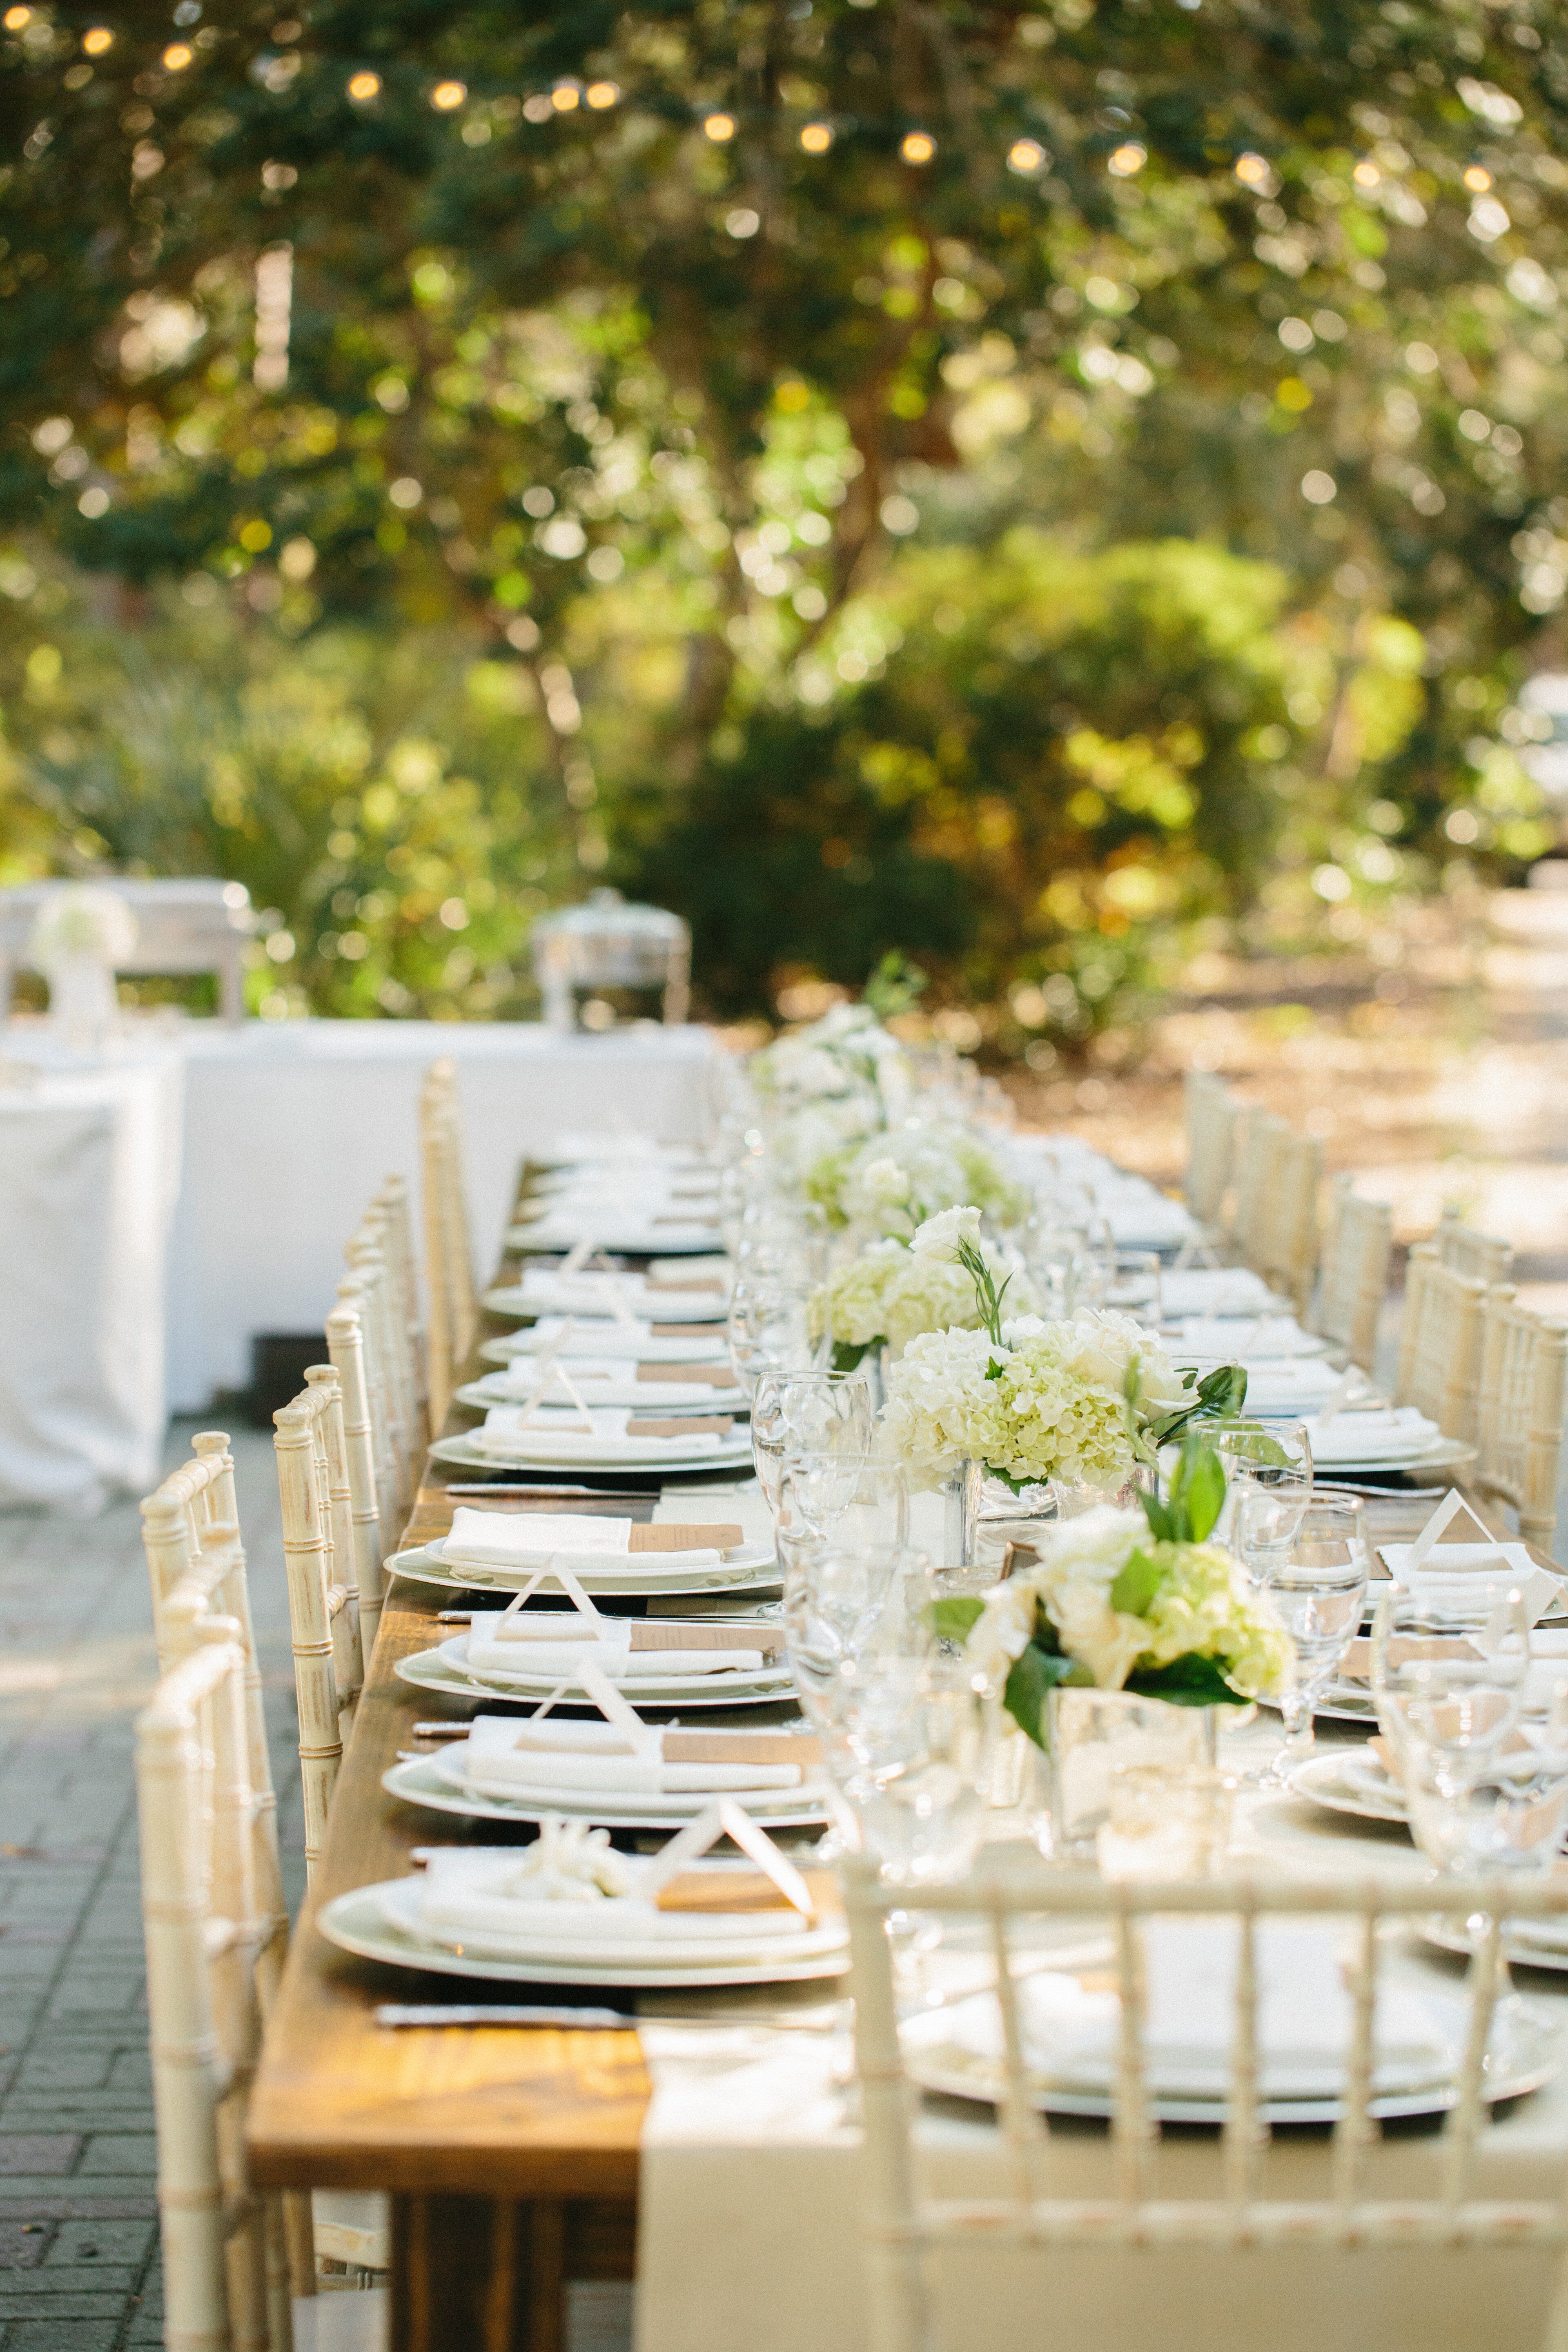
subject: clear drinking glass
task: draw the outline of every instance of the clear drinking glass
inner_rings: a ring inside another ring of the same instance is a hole
[[[1295,1644],[1297,1671],[1293,1684],[1280,1700],[1286,1738],[1268,1769],[1259,1776],[1263,1786],[1285,1786],[1290,1771],[1310,1758],[1313,1740],[1313,1713],[1361,1626],[1370,1570],[1363,1501],[1360,1496],[1317,1497],[1306,1507],[1298,1533],[1289,1549],[1268,1557],[1259,1580]]]
[[[752,1400],[752,1437],[758,1480],[772,1510],[778,1511],[780,1483],[786,1460],[794,1454],[850,1454],[863,1458],[870,1447],[874,1417],[873,1397],[868,1376],[858,1370],[848,1373],[769,1371],[759,1377]]]
[[[1520,1591],[1500,1585],[1491,1591],[1484,1620],[1455,1634],[1425,1595],[1396,1586],[1384,1594],[1375,1614],[1372,1643],[1372,1685],[1379,1722],[1405,1788],[1413,1833],[1427,1856],[1444,1868],[1469,1856],[1485,1818],[1500,1801],[1497,1776],[1521,1731],[1531,1653],[1531,1616]],[[1526,1754],[1539,1737],[1543,1759],[1552,1754],[1555,1679],[1550,1705],[1525,1741]],[[1527,1782],[1531,1768],[1526,1763],[1507,1769],[1522,1770]]]
[[[1222,1460],[1227,1481],[1226,1498],[1215,1533],[1217,1541],[1234,1542],[1237,1513],[1244,1492],[1285,1485],[1310,1494],[1314,1481],[1310,1435],[1304,1421],[1275,1421],[1254,1417],[1238,1416],[1194,1424]]]
[[[762,1373],[767,1370],[808,1370],[814,1368],[820,1349],[809,1332],[809,1289],[773,1279],[736,1282],[731,1291],[726,1328],[731,1355],[737,1380],[750,1398]]]
[[[1230,1545],[1256,1583],[1267,1583],[1270,1567],[1284,1561],[1297,1539],[1313,1496],[1312,1486],[1290,1478],[1261,1486],[1245,1478],[1237,1485],[1232,1507]]]
[[[794,1553],[834,1540],[857,1550],[905,1546],[909,1538],[910,1498],[906,1475],[895,1465],[870,1453],[788,1453],[784,1461],[775,1511],[781,1558],[786,1569]]]

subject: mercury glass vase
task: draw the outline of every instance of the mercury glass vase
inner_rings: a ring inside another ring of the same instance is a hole
[[[952,1575],[960,1572],[980,1592],[1010,1573],[1009,1547],[1031,1548],[1047,1524],[1053,1524],[1060,1514],[1052,1489],[1046,1485],[1028,1486],[1018,1494],[980,1460],[966,1461],[944,1485],[943,1566]]]
[[[1047,1714],[1052,1852],[1058,1860],[1093,1860],[1100,1831],[1110,1818],[1112,1776],[1127,1768],[1155,1768],[1176,1773],[1215,1766],[1219,1709],[1185,1706],[1122,1691],[1058,1686],[1048,1695]]]

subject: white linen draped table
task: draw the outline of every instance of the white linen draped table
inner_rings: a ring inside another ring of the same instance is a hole
[[[697,1025],[562,1034],[533,1023],[446,1024],[394,1020],[221,1023],[130,1018],[114,1062],[99,1066],[65,1054],[46,1022],[15,1020],[4,1031],[5,1052],[62,1071],[125,1066],[144,1058],[184,1073],[184,1170],[169,1253],[167,1307],[168,1393],[172,1411],[205,1411],[216,1392],[249,1384],[249,1339],[257,1331],[319,1332],[344,1271],[342,1250],[387,1174],[407,1176],[416,1215],[420,1185],[416,1103],[426,1070],[443,1055],[458,1064],[470,1221],[479,1266],[493,1265],[513,1200],[520,1158],[548,1146],[561,1129],[700,1144],[712,1124],[722,1051],[712,1033]]]
[[[859,2232],[859,2157],[851,2038],[842,2011],[822,2032],[810,2031],[796,2024],[644,2025],[640,2036],[655,2090],[641,2136],[636,2352],[862,2352],[871,2339]],[[935,2261],[936,2352],[1539,2352],[1545,2328],[1552,2257],[1519,2250],[1478,2253],[1427,2248],[1344,2254],[1321,2249],[1163,2252],[1102,2248],[1026,2256],[983,2244]],[[1235,1856],[1358,1878],[1371,1869],[1424,1873],[1426,1865],[1400,1831],[1367,1830],[1282,1795],[1250,1790],[1239,1808]],[[1568,2179],[1568,2073],[1503,2112],[1483,2133],[1475,2185],[1479,2196],[1561,2197]],[[929,2184],[944,2195],[1007,2195],[1011,2171],[989,2108],[945,2100],[924,2103],[920,2139]],[[1367,2177],[1380,2195],[1436,2193],[1442,2146],[1429,2128],[1404,2125],[1375,2148]],[[1054,2193],[1084,2197],[1115,2194],[1103,2126],[1054,2122]],[[1154,2194],[1221,2197],[1217,2133],[1165,2134],[1152,2163]],[[1266,2159],[1262,2194],[1323,2196],[1329,2180],[1325,2133],[1283,2133]],[[1223,1763],[1253,1761],[1280,1738],[1277,1717],[1223,1742]],[[1568,1993],[1541,1973],[1526,1974],[1529,1998],[1568,2023]],[[1462,1966],[1435,1954],[1413,1965],[1443,1989],[1457,1989]],[[776,2016],[780,1998],[764,1988],[752,2005]],[[1085,1944],[1084,1922],[1065,1923],[1062,1943]],[[674,2016],[682,2004],[672,1995],[658,2005]]]
[[[148,1489],[157,1481],[165,1418],[164,1297],[166,1251],[179,1175],[181,1070],[165,1056],[0,1087],[0,1502],[96,1511],[120,1488]]]

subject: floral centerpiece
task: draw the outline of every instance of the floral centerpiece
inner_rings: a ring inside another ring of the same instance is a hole
[[[805,1190],[836,1228],[854,1227],[871,1235],[910,1240],[922,1223],[942,1211],[969,1206],[1005,1223],[1019,1222],[1028,1212],[1029,1197],[986,1144],[961,1129],[911,1127],[825,1154],[807,1172]]]
[[[1237,1706],[1279,1694],[1294,1670],[1293,1644],[1265,1599],[1250,1588],[1230,1553],[1207,1540],[1225,1498],[1226,1480],[1218,1457],[1194,1434],[1185,1440],[1164,1500],[1144,1495],[1142,1511],[1103,1507],[1041,1530],[1039,1564],[981,1595],[949,1598],[933,1604],[937,1630],[964,1643],[964,1657],[999,1691],[1008,1712],[1036,1744],[1047,1748],[1050,1694],[1073,1687],[1127,1693],[1187,1706]]]
[[[814,1291],[810,1306],[811,1335],[815,1340],[830,1332],[834,1370],[852,1370],[870,1350],[887,1347],[895,1361],[916,1337],[950,1328],[977,1328],[983,1318],[971,1276],[946,1252],[921,1241],[943,1222],[940,1217],[924,1224],[910,1244],[890,1238],[873,1243]],[[1014,1302],[1026,1309],[1034,1304],[1034,1292],[1023,1278],[1013,1276]],[[999,1260],[981,1243],[981,1254],[994,1278],[1004,1272]]]
[[[1199,1381],[1194,1370],[1178,1371],[1156,1339],[1129,1317],[1111,1310],[1080,1309],[1070,1318],[1047,1321],[1032,1315],[1003,1319],[1004,1295],[981,1248],[979,1211],[964,1207],[927,1222],[911,1244],[921,1255],[947,1259],[972,1282],[981,1328],[951,1328],[912,1338],[890,1373],[883,1422],[884,1441],[920,1487],[938,1488],[967,1463],[977,1462],[1013,1488],[1053,1481],[1117,1489],[1199,1414],[1237,1413],[1245,1401],[1247,1375],[1239,1366],[1224,1367]]]
[[[780,1171],[792,1181],[802,1182],[816,1164],[836,1152],[849,1153],[906,1115],[913,1087],[907,1055],[868,1004],[835,1006],[817,1022],[786,1034],[752,1056],[748,1074],[771,1126],[771,1145]]]

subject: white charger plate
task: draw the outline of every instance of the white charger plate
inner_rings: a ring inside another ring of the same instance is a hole
[[[637,1569],[636,1560],[676,1558],[670,1554],[628,1555],[626,1570],[575,1570],[589,1597],[638,1598],[717,1591],[776,1591],[782,1578],[771,1546],[747,1543],[734,1548],[718,1565],[672,1572]],[[448,1564],[444,1558],[445,1538],[437,1537],[427,1544],[391,1555],[385,1564],[388,1571],[452,1590],[516,1593],[536,1572],[521,1567],[514,1570]]]
[[[1557,2029],[1517,1999],[1498,2011],[1481,2096],[1489,2104],[1519,2097],[1540,2087],[1558,2072]],[[906,2063],[910,2078],[929,2092],[996,2105],[1005,2094],[1002,2063],[936,2040],[942,2014],[939,2011],[920,2022],[932,2045],[922,2050],[913,2036],[906,2038]],[[1384,2091],[1371,2100],[1368,2112],[1374,2118],[1405,2117],[1446,2112],[1457,2104],[1458,2091],[1453,2082],[1438,2081]],[[1110,2089],[1068,2087],[1042,2082],[1030,2087],[1031,2103],[1039,2112],[1101,2118],[1111,2116],[1115,2104]],[[1223,2095],[1166,2094],[1150,2096],[1150,2112],[1156,2121],[1223,2126],[1228,2105]],[[1260,2116],[1270,2125],[1337,2123],[1342,2109],[1337,2097],[1272,2098],[1260,2104]],[[1453,2012],[1456,2050],[1461,2047],[1467,2011],[1460,1997],[1424,1986],[1422,1997]],[[1559,1959],[1546,1964],[1568,1968],[1567,1945]]]
[[[645,1969],[662,1979],[671,1968],[755,1966],[778,1948],[807,1960],[846,1949],[847,1943],[847,1924],[838,1916],[816,1927],[773,1932],[659,1937],[637,1944],[621,1938],[619,1966]],[[606,1940],[582,1934],[583,1908],[574,1905],[579,1930],[538,1941],[492,1926],[449,1940],[421,1926],[418,1915],[419,1878],[413,1875],[382,1890],[381,1901],[390,1924],[416,1941],[429,1940],[443,1949],[457,1949],[530,1966],[542,1961],[561,1967],[605,1966]]]
[[[494,1288],[484,1293],[481,1304],[493,1313],[537,1321],[546,1316],[574,1316],[581,1324],[604,1323],[606,1338],[621,1328],[613,1316],[586,1303],[579,1307],[543,1307],[536,1300],[528,1300],[521,1286]],[[684,1305],[679,1314],[671,1313],[661,1300],[633,1293],[626,1301],[638,1320],[723,1324],[728,1318],[729,1299],[720,1297],[704,1297],[700,1305]]]
[[[468,1436],[437,1438],[429,1447],[430,1457],[468,1469],[480,1468],[502,1475],[510,1471],[591,1472],[599,1475],[662,1473],[668,1475],[752,1466],[752,1441],[748,1430],[716,1442],[703,1452],[672,1457],[668,1452],[645,1455],[618,1454],[602,1461],[578,1454],[564,1456],[550,1454],[542,1445],[538,1453],[505,1457],[478,1448]]]
[[[638,1677],[616,1684],[633,1706],[689,1708],[776,1704],[793,1697],[795,1686],[787,1666],[782,1665],[758,1675],[733,1669],[702,1676]],[[396,1662],[397,1675],[414,1685],[468,1699],[535,1704],[559,1686],[560,1676],[521,1675],[496,1682],[474,1679],[449,1654],[457,1643],[448,1643]],[[736,1646],[744,1647],[744,1628],[736,1628]]]
[[[806,1980],[842,1974],[849,1965],[847,1946],[841,1943],[828,1950],[744,1965],[737,1963],[637,1969],[584,1961],[564,1967],[558,1959],[521,1961],[450,1949],[416,1938],[394,1927],[381,1907],[387,1888],[406,1883],[395,1880],[364,1887],[334,1898],[318,1914],[317,1924],[325,1937],[342,1950],[395,1967],[466,1978],[520,1983],[573,1983],[664,1989]]]
[[[588,1237],[595,1249],[616,1255],[676,1257],[711,1254],[722,1246],[720,1228],[716,1222],[686,1235],[628,1224],[607,1231],[595,1230]],[[543,1217],[536,1223],[515,1225],[509,1234],[509,1247],[522,1253],[559,1254],[575,1248],[585,1236],[575,1223],[555,1225]]]
[[[1516,1923],[1505,1929],[1502,1940],[1502,1954],[1509,1965],[1520,1965],[1568,1974],[1568,1920]],[[1422,1921],[1420,1931],[1425,1940],[1435,1948],[1460,1957],[1471,1957],[1474,1947],[1463,1927],[1442,1916],[1435,1915]]]
[[[655,1361],[666,1366],[720,1363],[729,1360],[728,1344],[722,1327],[716,1324],[707,1335],[682,1341],[660,1341],[658,1356],[643,1354],[638,1360]],[[482,1342],[478,1351],[482,1360],[506,1365],[521,1361],[544,1350],[532,1345],[535,1326],[530,1325],[523,1330]],[[561,1359],[569,1368],[576,1359],[570,1352]],[[677,1347],[681,1352],[668,1355],[662,1350]]]
[[[689,1800],[628,1798],[621,1810],[597,1792],[552,1792],[542,1798],[501,1798],[466,1790],[441,1769],[442,1755],[438,1753],[394,1764],[383,1776],[381,1785],[389,1795],[423,1807],[471,1819],[531,1823],[554,1816],[611,1829],[679,1829],[712,1801],[712,1792],[691,1792]],[[786,1801],[773,1807],[762,1807],[755,1797],[735,1796],[743,1810],[768,1828],[823,1827],[827,1819],[826,1799],[813,1799],[809,1790],[772,1792]]]
[[[1380,1455],[1373,1447],[1351,1458],[1338,1457],[1313,1465],[1315,1475],[1327,1483],[1343,1475],[1369,1472],[1406,1474],[1415,1485],[1427,1486],[1471,1465],[1476,1458],[1476,1448],[1456,1439],[1441,1438],[1418,1454]],[[1303,1414],[1258,1414],[1259,1419],[1310,1418]]]

